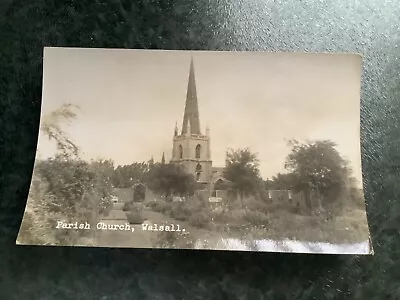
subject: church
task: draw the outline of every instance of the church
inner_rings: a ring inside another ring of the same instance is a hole
[[[229,180],[225,179],[223,175],[224,167],[213,167],[211,152],[210,128],[207,126],[203,135],[200,124],[200,118],[193,58],[191,58],[184,112],[181,131],[175,123],[173,139],[172,153],[170,163],[179,164],[187,173],[192,175],[197,183],[196,194],[207,199],[211,202],[218,202],[228,198],[228,188],[231,183]],[[266,201],[271,202],[287,203],[290,206],[304,206],[305,200],[303,193],[293,193],[289,190],[267,190],[268,198]],[[162,160],[165,161],[164,154]]]
[[[213,167],[212,163],[210,143],[210,130],[207,125],[204,135],[201,130],[199,111],[193,57],[191,60],[188,81],[187,92],[182,127],[180,132],[176,123],[174,131],[171,163],[175,163],[181,165],[186,172],[193,175],[198,185],[197,190],[203,190],[210,197],[218,197],[225,193],[220,188],[228,182],[223,176],[223,168]]]

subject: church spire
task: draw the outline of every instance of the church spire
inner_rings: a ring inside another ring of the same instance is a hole
[[[188,84],[186,101],[185,108],[183,123],[182,128],[182,135],[186,134],[188,123],[191,129],[191,133],[196,134],[201,134],[200,129],[200,125],[198,105],[195,78],[193,59],[192,57],[190,67]]]
[[[163,151],[161,162],[161,164],[165,164],[165,156]]]
[[[178,134],[178,128],[177,123],[176,121],[174,132],[174,136],[177,136]]]

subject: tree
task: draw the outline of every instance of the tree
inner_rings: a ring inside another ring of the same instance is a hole
[[[238,150],[229,149],[227,153],[226,160],[226,165],[224,171],[224,177],[231,182],[231,187],[235,192],[239,194],[241,204],[243,204],[243,198],[245,194],[250,193],[256,192],[259,188],[261,179],[259,173],[259,162],[256,154],[251,152],[248,148],[243,149],[236,149]]]
[[[172,163],[166,164],[155,164],[146,177],[146,182],[148,187],[152,190],[156,192],[164,194],[166,197],[172,195],[177,194],[182,196],[185,195],[189,195],[193,194],[195,186],[195,181],[193,176],[189,174],[182,170],[180,166]]]
[[[265,181],[265,189],[288,190],[293,189],[296,183],[296,179],[293,173],[278,173],[278,174],[272,177],[272,179],[268,180]]]
[[[337,150],[334,142],[327,140],[321,140],[300,144],[298,141],[294,140],[289,142],[292,147],[292,149],[286,159],[285,166],[294,176],[295,181],[293,186],[295,190],[305,192],[308,206],[312,206],[310,196],[312,192],[316,193],[320,208],[337,201],[348,181],[349,175],[351,171],[346,161],[342,158]]]
[[[77,115],[74,111],[74,109],[79,109],[79,107],[75,105],[69,104],[64,104],[58,109],[42,117],[42,121],[40,127],[40,131],[46,135],[47,135],[50,140],[55,140],[57,147],[61,154],[68,157],[73,156],[78,157],[79,149],[67,135],[61,127],[63,122],[69,123],[71,120],[75,119]]]
[[[36,160],[32,178],[32,182],[23,222],[23,230],[19,240],[27,242],[32,241],[42,244],[73,244],[88,232],[84,231],[61,231],[54,228],[56,222],[62,220],[74,220],[84,222],[95,222],[100,214],[111,205],[111,187],[110,178],[114,169],[112,161],[93,161],[89,163],[79,158],[79,149],[66,134],[62,128],[62,121],[68,121],[76,117],[71,105],[63,105],[62,107],[43,117],[40,129],[42,133],[46,135],[57,143],[57,152],[55,156],[44,160]]]
[[[146,187],[144,184],[140,183],[138,184],[136,184],[133,189],[133,201],[136,202],[140,202],[144,200],[145,200],[146,194]]]
[[[115,170],[112,176],[112,182],[115,187],[121,188],[125,188],[132,187],[136,183],[143,183],[147,174],[150,169],[150,164],[145,162],[140,163],[136,162],[130,165],[118,166]]]
[[[114,173],[114,162],[111,160],[92,160],[88,166],[89,171],[93,172],[95,174],[94,179],[94,185],[100,198],[100,208],[99,212],[102,213],[108,209],[112,206],[111,196],[113,192],[112,177]]]

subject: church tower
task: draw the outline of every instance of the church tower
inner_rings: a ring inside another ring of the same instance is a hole
[[[201,132],[197,95],[193,60],[192,58],[190,66],[187,93],[181,132],[180,134],[176,123],[175,126],[173,144],[172,157],[171,162],[178,163],[184,168],[186,172],[192,174],[197,182],[202,185],[207,185],[210,183],[212,175],[212,163],[210,149],[210,139],[209,128],[207,127],[205,136]]]

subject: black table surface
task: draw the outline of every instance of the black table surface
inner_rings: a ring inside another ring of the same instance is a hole
[[[400,235],[400,168],[400,3],[396,0],[333,1],[235,0],[208,1],[202,0],[154,0],[138,1],[114,0],[24,1],[2,0],[0,6],[0,282],[0,299],[400,299]],[[361,131],[362,159],[367,209],[375,252],[375,256],[352,256],[153,250],[37,247],[15,246],[15,240],[25,206],[35,154],[40,114],[42,86],[42,52],[44,46],[205,50],[250,50],[324,52],[360,52],[364,58],[361,105]]]

